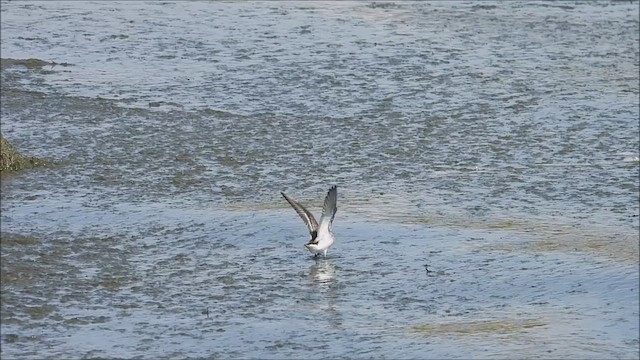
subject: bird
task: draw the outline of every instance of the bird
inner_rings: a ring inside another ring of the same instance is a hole
[[[332,224],[337,210],[337,186],[333,185],[329,190],[325,198],[320,222],[318,223],[312,214],[300,204],[282,192],[281,193],[284,198],[293,208],[305,223],[310,233],[310,239],[305,246],[307,250],[314,254],[316,258],[321,252],[326,259],[328,249],[333,245],[335,239],[332,228]]]

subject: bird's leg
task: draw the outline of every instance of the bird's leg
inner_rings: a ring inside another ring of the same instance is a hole
[[[324,257],[325,259],[327,254],[328,249],[325,249],[323,253]]]

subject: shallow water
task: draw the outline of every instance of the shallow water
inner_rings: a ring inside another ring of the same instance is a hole
[[[32,69],[4,65],[1,75],[2,132],[19,150],[58,162],[58,166],[2,177],[2,332],[2,358],[120,357],[327,358],[502,358],[521,357],[638,358],[638,268],[639,26],[637,2],[587,3],[462,3],[270,2],[266,3],[2,2],[2,58],[38,58],[63,64]],[[284,190],[317,213],[330,183],[339,185],[336,242],[327,259],[314,259],[303,249],[306,228],[277,192]]]

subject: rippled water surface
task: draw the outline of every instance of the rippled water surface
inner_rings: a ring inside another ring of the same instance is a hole
[[[558,358],[639,358],[639,199],[639,2],[54,2],[1,2],[1,131],[21,152],[54,161],[56,166],[1,176],[1,357],[8,358],[362,358]],[[332,183],[340,188],[335,230],[337,240],[326,259],[313,259],[302,247],[308,237],[304,225],[278,192],[285,191],[319,216],[324,194]],[[50,62],[42,67],[11,60],[32,58]]]

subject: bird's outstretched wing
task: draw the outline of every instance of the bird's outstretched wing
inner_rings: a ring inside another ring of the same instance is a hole
[[[333,222],[337,209],[337,186],[333,185],[329,190],[325,199],[323,207],[322,216],[320,222],[320,226],[329,226]]]
[[[305,223],[308,228],[311,235],[313,240],[317,236],[318,224],[313,215],[300,204],[286,195],[284,192],[281,192],[282,195],[293,208],[296,212],[302,219]]]

